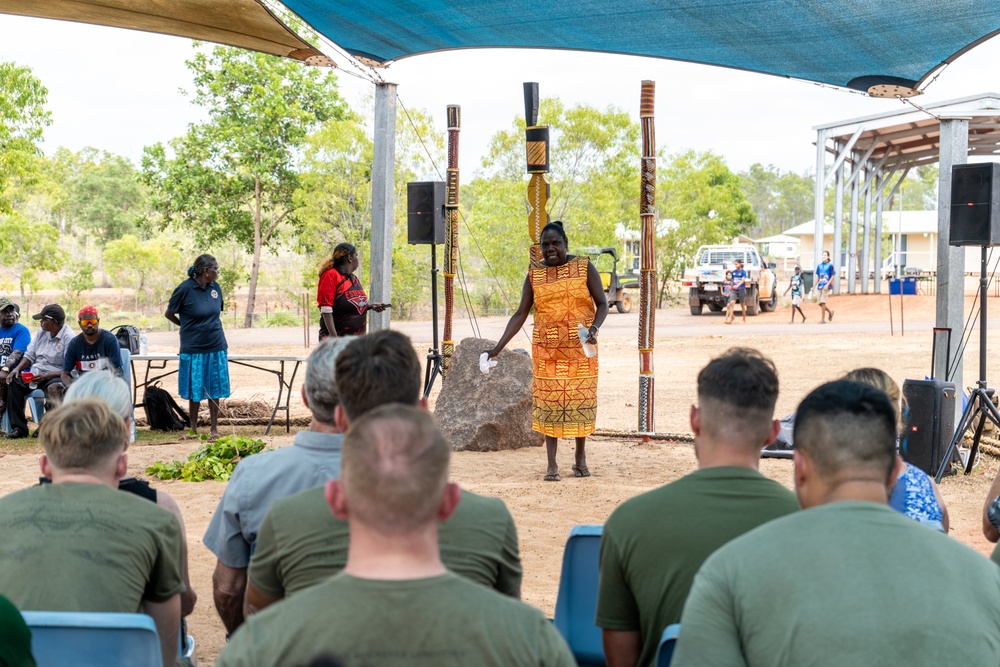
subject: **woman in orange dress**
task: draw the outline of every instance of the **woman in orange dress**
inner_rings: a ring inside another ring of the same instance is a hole
[[[541,261],[531,265],[523,287],[521,301],[496,346],[488,352],[489,358],[496,357],[525,322],[533,306],[535,311],[532,341],[533,371],[533,429],[545,435],[548,463],[545,481],[560,481],[556,457],[558,438],[576,438],[575,464],[571,467],[576,477],[590,477],[585,454],[586,437],[595,430],[597,400],[598,356],[586,357],[578,335],[578,324],[588,328],[586,342],[596,347],[596,336],[609,310],[599,273],[586,257],[568,255],[568,240],[561,222],[556,221],[544,226],[540,239]]]

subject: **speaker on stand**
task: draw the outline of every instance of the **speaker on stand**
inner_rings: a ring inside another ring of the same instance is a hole
[[[950,245],[960,245],[987,246],[1000,245],[1000,166],[995,163],[957,164],[952,169],[951,226]]]
[[[958,164],[952,167],[950,246],[981,246],[981,258],[979,294],[980,360],[978,381],[958,421],[956,430],[939,463],[935,477],[938,483],[951,466],[957,452],[967,475],[971,472],[977,456],[984,427],[988,418],[1000,429],[1000,414],[992,399],[995,390],[988,387],[986,379],[987,329],[987,248],[1000,244],[1000,167],[995,163]],[[963,462],[959,447],[968,430],[975,428],[970,448]]]
[[[407,182],[407,203],[408,245],[433,245],[445,243],[444,207],[445,203],[445,181],[433,181],[429,182]]]
[[[428,350],[423,397],[428,398],[435,379],[441,372],[443,357],[439,348],[438,325],[438,309],[436,245],[445,242],[445,211],[446,185],[444,181],[407,182],[407,207],[408,241],[410,245],[431,245],[431,279],[433,347]]]

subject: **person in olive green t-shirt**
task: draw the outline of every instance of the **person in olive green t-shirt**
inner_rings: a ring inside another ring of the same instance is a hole
[[[679,637],[671,665],[675,667],[775,667],[863,665],[905,665],[909,667],[937,667],[941,665],[1000,665],[1000,568],[958,541],[905,517],[888,507],[889,490],[902,468],[896,454],[896,415],[894,406],[880,389],[846,380],[821,385],[801,402],[796,416],[794,475],[796,492],[803,510],[762,526],[720,548],[699,570],[683,610]]]
[[[255,551],[249,567],[249,586],[256,591],[248,596],[256,600],[279,599],[316,584],[341,571],[346,563],[349,536],[348,523],[334,516],[324,498],[324,488],[317,488],[277,500],[259,528]],[[515,524],[506,506],[501,499],[482,496],[463,490],[460,503],[452,516],[439,526],[439,545],[442,561],[449,570],[512,597],[519,598],[522,573]]]
[[[599,592],[595,624],[603,629],[604,646],[609,665],[652,667],[662,632],[669,625],[678,622],[696,572],[709,555],[732,539],[764,523],[798,510],[795,494],[757,471],[760,450],[775,439],[780,425],[773,417],[779,386],[773,363],[754,350],[734,349],[711,361],[698,375],[698,405],[690,410],[699,470],[672,483],[630,499],[615,510],[605,524],[601,542]]]
[[[391,403],[370,411],[353,423],[343,442],[341,479],[327,482],[325,494],[332,513],[349,524],[350,538],[344,571],[249,618],[234,636],[217,661],[218,667],[243,667],[305,664],[318,655],[334,654],[348,667],[368,666],[453,667],[472,665],[479,667],[574,667],[576,661],[556,630],[537,609],[446,571],[438,547],[439,521],[446,521],[462,498],[459,486],[447,482],[451,449],[431,415],[423,409]]]
[[[31,649],[31,633],[19,611],[8,599],[0,594],[0,667],[36,667],[36,663],[33,657]]]
[[[250,614],[341,570],[346,562],[347,544],[347,525],[332,516],[320,490],[298,494],[276,502],[261,525],[249,569],[244,612]],[[376,407],[389,404],[427,407],[421,398],[420,362],[409,339],[397,331],[386,330],[356,338],[337,358],[335,377],[340,404],[335,411],[335,419],[342,432],[347,432],[352,422]],[[521,569],[516,529],[512,518],[503,501],[464,492],[458,509],[440,529],[440,553],[446,566],[457,573],[511,596],[520,597]]]
[[[47,414],[38,438],[46,453],[41,457],[41,472],[53,483],[23,489],[0,499],[0,593],[22,610],[145,613],[154,618],[165,663],[172,665],[177,652],[181,608],[180,594],[183,590],[181,528],[175,515],[138,496],[117,491],[118,480],[127,472],[128,433],[124,421],[103,399],[87,398],[66,403]]]

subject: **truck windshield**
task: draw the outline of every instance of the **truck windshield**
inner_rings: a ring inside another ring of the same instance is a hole
[[[719,249],[717,250],[707,250],[702,254],[700,265],[716,265],[725,264],[730,267],[736,259],[752,264],[754,262],[748,262],[744,251],[726,250]]]

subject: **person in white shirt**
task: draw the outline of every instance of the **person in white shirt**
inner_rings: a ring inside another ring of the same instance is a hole
[[[32,317],[40,322],[40,329],[33,337],[22,358],[6,377],[8,388],[8,400],[7,411],[10,428],[8,438],[20,438],[28,435],[27,421],[25,417],[25,405],[27,396],[34,391],[21,377],[22,372],[30,369],[34,376],[32,380],[36,388],[44,390],[46,410],[60,405],[65,388],[61,378],[65,350],[76,334],[65,322],[65,310],[57,304],[49,304]]]

